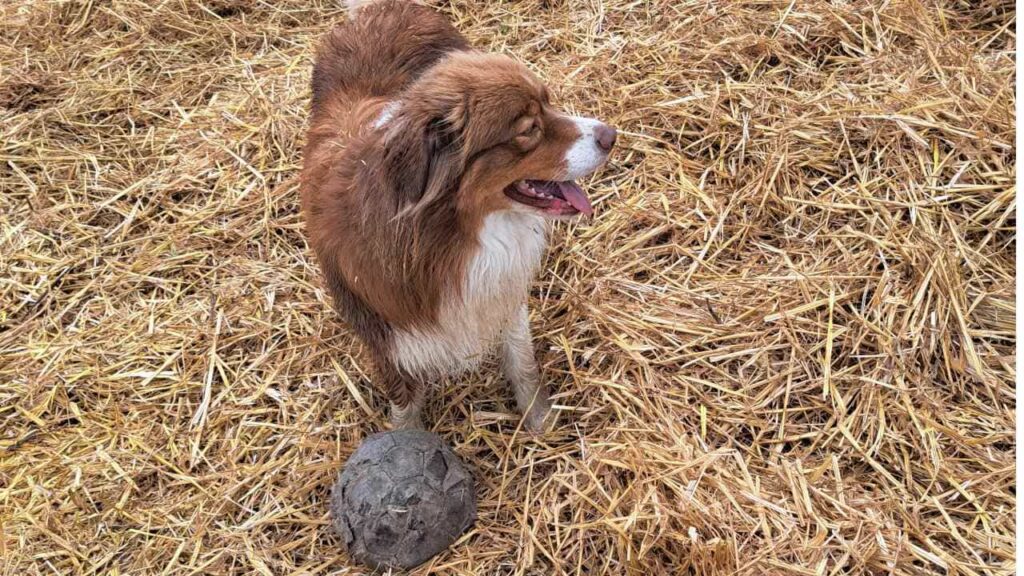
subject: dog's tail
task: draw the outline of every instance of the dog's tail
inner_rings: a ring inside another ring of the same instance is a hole
[[[354,19],[359,13],[359,8],[370,2],[374,0],[345,0],[345,5],[348,9],[348,15],[349,19]]]
[[[362,8],[378,0],[344,0],[348,11],[349,18],[354,20],[357,16],[361,8]],[[417,4],[421,4],[421,2],[411,1],[411,3]]]
[[[366,4],[374,0],[345,0],[345,3],[348,10],[348,14],[351,19],[354,19],[358,14],[359,9]]]

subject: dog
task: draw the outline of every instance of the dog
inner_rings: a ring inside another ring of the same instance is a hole
[[[442,15],[425,6],[404,0],[376,0],[369,3],[349,1],[349,20],[326,33],[317,50],[313,67],[311,116],[300,183],[307,238],[317,258],[334,305],[364,344],[373,362],[375,384],[390,400],[394,428],[422,427],[421,410],[430,382],[474,368],[492,350],[500,348],[502,372],[512,387],[526,430],[543,431],[552,425],[550,394],[541,382],[533,348],[527,310],[528,289],[542,262],[552,221],[593,214],[591,203],[575,181],[602,167],[615,143],[617,130],[597,120],[565,115],[551,104],[546,86],[522,64],[508,57],[474,50]]]

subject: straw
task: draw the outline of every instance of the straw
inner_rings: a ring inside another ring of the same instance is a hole
[[[427,419],[472,468],[478,481],[479,519],[472,531],[414,574],[808,574],[1009,574],[1014,571],[1015,266],[1014,2],[761,0],[461,2],[439,6],[478,48],[517,56],[548,82],[556,100],[571,112],[603,118],[621,130],[612,164],[584,185],[598,208],[594,220],[559,226],[530,301],[539,362],[562,413],[556,431],[538,439],[519,433],[513,398],[493,364],[444,384],[428,405]],[[326,518],[328,489],[344,460],[367,435],[386,428],[386,399],[372,388],[367,358],[331,309],[303,232],[296,185],[308,108],[311,52],[319,36],[346,15],[335,3],[283,0],[15,2],[0,5],[0,568],[0,574],[365,574],[341,550]]]

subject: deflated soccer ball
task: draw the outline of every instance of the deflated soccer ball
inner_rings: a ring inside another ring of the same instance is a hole
[[[421,430],[397,430],[375,434],[364,441],[346,463],[333,488],[330,504],[332,522],[349,554],[358,561],[373,567],[411,568],[424,562],[445,549],[475,521],[476,503],[473,478],[454,452],[435,434]]]

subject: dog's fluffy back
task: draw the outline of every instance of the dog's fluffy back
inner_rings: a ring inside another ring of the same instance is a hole
[[[363,98],[396,94],[451,51],[468,49],[469,45],[444,17],[424,6],[401,0],[375,0],[369,3],[358,0],[350,0],[349,7],[358,12],[358,21],[351,20],[331,30],[321,42],[316,54],[312,80],[312,106],[314,115],[320,113],[325,102],[332,98],[351,103]]]

